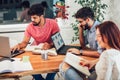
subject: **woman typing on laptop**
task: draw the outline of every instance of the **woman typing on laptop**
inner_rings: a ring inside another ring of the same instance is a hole
[[[31,21],[32,21],[28,26],[25,31],[23,41],[17,45],[12,48],[12,50],[16,50],[16,49],[18,50],[22,48],[25,48],[29,42],[31,37],[34,39],[34,43],[33,41],[32,45],[39,45],[40,43],[44,43],[43,47],[41,48],[44,49],[50,49],[53,45],[51,38],[51,36],[57,32],[59,32],[59,28],[55,20],[50,19],[46,18],[44,18],[44,8],[39,4],[34,4],[36,5],[32,5],[28,12],[28,13],[31,17]],[[49,73],[46,78],[46,80],[54,80],[55,73]],[[40,75],[33,75],[34,79],[37,80],[44,80],[44,78]]]

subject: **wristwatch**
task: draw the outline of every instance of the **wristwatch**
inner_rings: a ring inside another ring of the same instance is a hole
[[[83,51],[84,50],[80,49],[80,55],[83,55]]]

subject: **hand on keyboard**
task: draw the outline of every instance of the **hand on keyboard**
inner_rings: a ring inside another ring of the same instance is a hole
[[[26,52],[22,50],[14,50],[16,51],[11,51],[12,58],[13,57],[14,57],[20,54]]]
[[[19,50],[16,49],[15,51],[11,51],[11,54],[14,54],[19,53]]]

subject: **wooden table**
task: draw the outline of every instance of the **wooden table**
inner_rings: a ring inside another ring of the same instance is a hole
[[[48,60],[42,60],[41,55],[36,55],[31,52],[26,52],[22,54],[16,57],[18,58],[22,58],[24,56],[29,56],[29,58],[33,68],[34,69],[30,71],[18,72],[14,73],[10,73],[0,74],[0,78],[14,78],[15,80],[19,80],[20,77],[28,75],[36,74],[49,73],[54,72],[58,72],[60,63],[62,62],[65,56],[65,55],[50,56],[48,56]],[[95,58],[85,57],[83,58],[91,60]]]

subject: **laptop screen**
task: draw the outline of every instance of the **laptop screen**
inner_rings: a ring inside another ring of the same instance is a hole
[[[0,56],[5,57],[10,57],[11,56],[10,52],[11,53],[10,49],[9,38],[8,37],[0,36]]]
[[[65,45],[61,35],[60,32],[55,33],[52,37],[51,37],[54,45],[56,49],[57,50],[58,50],[64,45]]]

